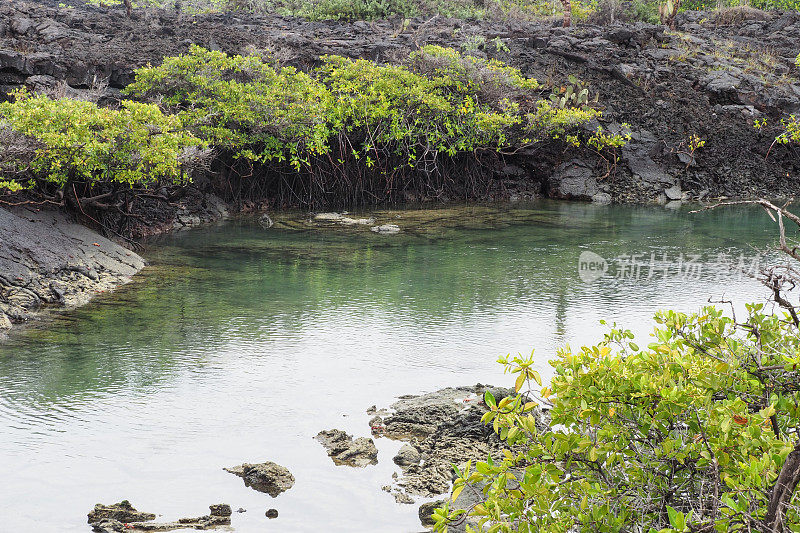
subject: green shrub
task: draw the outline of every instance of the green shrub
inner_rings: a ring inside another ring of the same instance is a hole
[[[187,129],[233,157],[259,163],[288,161],[295,169],[313,170],[312,159],[324,159],[340,166],[346,161],[359,160],[369,167],[386,173],[415,167],[419,158],[434,159],[487,148],[496,151],[557,137],[599,115],[589,107],[554,109],[536,93],[537,81],[523,77],[519,71],[497,62],[463,57],[453,50],[430,46],[411,55],[408,65],[380,66],[370,61],[328,56],[309,75],[288,67],[274,67],[255,56],[232,56],[193,47],[188,55],[165,59],[161,66],[138,69],[135,82],[126,89],[126,93],[159,101],[165,110],[176,114]]]
[[[416,16],[419,12],[418,6],[410,0],[313,0],[300,3],[297,8],[290,10],[293,15],[300,16],[314,20],[369,20],[389,18],[398,15],[409,17]]]
[[[777,137],[777,142],[781,144],[800,144],[800,116],[794,114],[781,121],[784,130],[782,134]],[[800,68],[800,54],[799,53],[794,63]]]
[[[631,16],[636,20],[640,20],[651,24],[660,25],[659,4],[655,2],[643,0],[633,0],[629,8]]]
[[[463,19],[503,19],[510,18],[531,20],[558,16],[562,13],[561,5],[547,0],[537,0],[532,2],[523,0],[488,0],[484,1],[466,0],[214,0],[206,3],[206,9],[211,8],[221,10],[271,11],[283,15],[298,16],[312,20],[371,20],[398,17],[409,18],[417,16],[429,17],[435,15]],[[579,21],[586,20],[589,14],[596,9],[597,0],[589,0],[584,2],[573,2],[572,11],[573,19]],[[195,0],[189,0],[194,4],[203,5]],[[196,6],[194,10],[204,10]]]
[[[290,67],[276,69],[254,56],[231,56],[193,46],[189,54],[165,59],[160,67],[146,67],[136,70],[136,80],[125,89],[126,93],[159,101],[165,111],[175,113],[183,125],[215,147],[230,153],[235,157],[259,161],[283,160],[289,155],[296,165],[309,154],[320,154],[327,151],[326,143],[332,134],[326,117],[331,106],[331,95],[327,88],[307,74]]]
[[[696,10],[712,11],[721,8],[748,6],[755,9],[765,10],[781,10],[796,11],[800,10],[800,0],[707,0],[683,0],[681,7],[682,11],[687,10],[698,11]]]
[[[131,185],[159,180],[182,182],[187,178],[184,166],[203,145],[202,141],[183,129],[178,118],[163,114],[157,106],[134,102],[124,102],[120,110],[102,108],[93,103],[63,98],[56,100],[22,91],[14,94],[14,102],[0,103],[0,130],[5,132],[6,141],[0,149],[0,178],[10,176],[14,178],[0,182],[0,186],[17,191],[25,181],[29,187],[41,179],[61,186],[70,180],[115,182]]]
[[[132,184],[159,180],[184,181],[188,171],[212,150],[235,176],[253,176],[255,166],[274,165],[280,172],[287,165],[328,192],[332,183],[349,188],[349,182],[358,182],[357,192],[384,186],[387,192],[398,188],[418,170],[428,177],[444,159],[462,156],[475,159],[480,151],[512,151],[556,138],[574,146],[585,145],[596,151],[621,146],[623,136],[579,132],[579,128],[600,113],[584,103],[557,107],[539,95],[537,82],[498,61],[466,57],[450,49],[430,45],[410,55],[406,65],[381,66],[369,61],[330,56],[321,58],[321,65],[306,74],[291,67],[275,66],[257,56],[230,56],[194,46],[187,55],[165,59],[159,67],[142,67],[125,93],[155,102],[150,104],[127,101],[117,110],[100,108],[93,103],[18,93],[15,102],[0,105],[0,130],[5,145],[25,146],[25,150],[0,149],[0,187],[20,189],[22,177],[63,185],[69,181],[97,181]]]
[[[782,120],[782,124],[785,130],[781,135],[777,137],[777,141],[782,144],[790,144],[788,143],[800,144],[800,116],[792,115],[786,119]]]
[[[500,362],[518,376],[515,389],[529,393],[497,402],[487,396],[490,411],[483,417],[509,445],[504,457],[459,468],[452,499],[464,490],[479,490],[481,502],[467,511],[449,511],[449,505],[434,514],[437,532],[466,512],[489,531],[604,532],[766,531],[767,505],[774,482],[786,463],[793,473],[800,450],[800,337],[790,319],[763,313],[763,305],[750,305],[745,325],[738,325],[711,306],[692,316],[670,311],[657,314],[654,341],[642,349],[634,343],[632,333],[614,328],[600,344],[575,351],[565,347],[551,363],[554,373],[550,386],[540,390],[542,401],[551,406],[552,429],[538,433],[531,412],[537,404],[525,402],[535,384],[542,384],[531,357],[502,358]],[[784,521],[789,531],[800,531],[800,496],[795,492]]]

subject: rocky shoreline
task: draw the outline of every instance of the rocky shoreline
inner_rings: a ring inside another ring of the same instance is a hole
[[[85,304],[96,294],[112,290],[128,281],[146,265],[144,259],[134,252],[106,238],[57,211],[18,208],[11,211],[0,208],[0,338],[15,324],[26,323],[47,308],[74,308]]]
[[[443,500],[426,501],[449,494],[455,476],[453,465],[486,460],[487,456],[499,456],[506,445],[491,428],[480,421],[488,409],[482,398],[487,391],[498,400],[516,394],[510,389],[477,384],[473,386],[449,387],[430,393],[402,396],[387,409],[378,409],[375,405],[366,411],[371,417],[369,424],[374,439],[386,438],[404,443],[392,460],[400,469],[382,489],[390,493],[398,504],[418,504],[421,524],[426,527],[432,526],[431,515],[435,508],[444,504]],[[362,437],[355,439],[338,430],[319,433],[324,436],[321,441],[331,453],[328,441],[331,434],[339,436],[335,450],[348,459],[344,462],[332,456],[336,465],[345,464],[354,467],[361,467],[378,462],[377,450],[372,439]],[[547,412],[537,409],[533,413],[538,428],[543,431],[549,426],[549,418]],[[454,503],[453,509],[468,508],[472,503],[466,494]],[[449,528],[453,531],[464,531],[463,524]]]

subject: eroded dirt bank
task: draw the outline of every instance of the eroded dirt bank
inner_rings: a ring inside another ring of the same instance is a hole
[[[391,62],[397,55],[425,44],[448,45],[504,60],[548,85],[545,93],[563,84],[570,73],[586,81],[604,109],[603,125],[612,132],[629,123],[633,135],[617,164],[599,159],[595,154],[552,147],[509,156],[487,171],[496,178],[481,199],[500,199],[536,195],[604,201],[657,202],[725,196],[784,195],[797,191],[800,180],[800,155],[797,148],[772,145],[781,118],[800,110],[800,70],[794,64],[800,41],[800,14],[745,11],[724,14],[688,13],[680,15],[675,33],[648,24],[580,25],[567,30],[543,23],[462,21],[442,18],[367,22],[311,22],[274,16],[212,15],[192,16],[154,10],[138,12],[129,20],[121,9],[59,8],[53,4],[8,0],[0,7],[0,92],[24,86],[73,96],[92,91],[107,101],[119,98],[119,90],[131,81],[136,67],[187,51],[191,43],[232,53],[269,52],[286,63],[308,68],[323,53]],[[693,152],[689,139],[694,135],[705,144]],[[756,129],[754,121],[767,118],[767,127]]]

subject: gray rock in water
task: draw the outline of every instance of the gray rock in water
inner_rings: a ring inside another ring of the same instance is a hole
[[[394,498],[396,503],[406,505],[410,505],[415,503],[415,500],[406,492],[401,491],[397,491],[392,494]]]
[[[344,465],[363,468],[369,465],[373,465],[378,463],[377,457],[378,451],[372,439],[361,437],[354,440],[352,436],[341,430],[333,429],[334,430],[322,431],[314,438],[323,445],[336,465]]]
[[[602,192],[592,195],[592,202],[603,205],[609,204],[612,202],[612,198],[610,194]]]
[[[123,532],[125,529],[123,523],[117,520],[109,518],[104,518],[96,522],[91,523],[92,531],[98,533],[112,533]]]
[[[11,320],[8,317],[4,312],[0,311],[0,330],[6,330],[11,328],[12,326]]]
[[[257,491],[266,493],[274,498],[283,492],[290,489],[295,484],[295,479],[288,469],[273,462],[268,461],[260,464],[253,464],[245,463],[239,466],[223,469],[226,471],[243,478],[245,485],[252,488]]]
[[[274,519],[278,517],[279,514],[277,509],[271,508],[266,511],[265,516],[270,519]]]
[[[450,490],[453,474],[452,464],[460,464],[468,460],[485,462],[487,455],[498,457],[505,445],[489,426],[482,423],[481,418],[487,409],[483,401],[484,395],[488,390],[497,401],[515,394],[513,390],[499,387],[490,387],[479,384],[473,387],[446,388],[435,392],[416,396],[403,396],[391,406],[395,412],[385,418],[385,435],[389,438],[409,441],[394,460],[402,469],[402,477],[398,480],[396,489],[388,488],[396,498],[398,490],[410,496],[434,497]],[[542,431],[547,429],[549,422],[547,414],[536,408],[531,414],[536,418],[537,428]],[[421,459],[416,463],[416,456],[414,451]]]
[[[342,214],[333,212],[326,212],[324,213],[319,213],[314,216],[314,220],[319,221],[335,221],[337,222],[342,220],[343,216]]]
[[[183,518],[173,522],[152,522],[155,518],[154,514],[140,512],[134,509],[126,499],[120,503],[109,506],[97,504],[92,512],[88,515],[93,531],[99,533],[109,533],[126,532],[137,533],[145,531],[166,531],[191,529],[206,530],[230,525],[231,507],[226,504],[215,504],[209,506],[211,514],[193,518]]]
[[[232,515],[232,510],[230,505],[224,504],[215,504],[209,506],[211,516],[228,517]]]
[[[348,217],[342,217],[339,222],[344,225],[371,225],[375,223],[375,218],[362,218],[356,219]]]
[[[258,222],[261,227],[265,229],[273,228],[274,222],[272,219],[268,214],[264,213],[259,217]]]
[[[135,509],[128,500],[124,500],[118,503],[110,505],[96,504],[93,510],[87,515],[88,519],[88,523],[92,524],[100,521],[104,519],[111,519],[123,522],[137,522],[150,521],[155,519],[156,515],[151,513],[141,512]]]
[[[671,187],[664,190],[664,193],[669,200],[673,201],[677,200],[681,200],[683,193],[679,185],[675,185]]]
[[[397,454],[393,459],[394,463],[401,467],[419,464],[422,458],[418,450],[413,446],[407,443],[405,443],[400,449]]]
[[[24,322],[48,305],[72,307],[83,305],[97,292],[110,290],[125,282],[145,265],[144,260],[133,252],[68,219],[65,215],[55,211],[12,210],[0,209],[0,295],[0,332],[9,328],[11,323]]]
[[[444,507],[446,500],[435,500],[437,501],[428,502],[420,505],[419,510],[419,518],[422,525],[426,527],[432,527],[435,523],[432,517],[433,513],[436,508]]]
[[[383,225],[375,226],[369,229],[373,232],[386,235],[399,233],[401,230],[399,226],[395,224],[385,224]]]

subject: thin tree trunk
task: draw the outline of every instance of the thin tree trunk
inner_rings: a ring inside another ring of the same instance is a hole
[[[123,0],[124,4],[126,8],[128,18],[129,17],[131,17],[132,9],[132,0]]]
[[[564,14],[563,23],[563,27],[571,27],[571,0],[561,0],[563,7]]]
[[[772,491],[765,518],[765,523],[770,533],[782,533],[785,529],[785,523],[786,512],[791,502],[792,498],[800,480],[800,442],[798,442],[792,452],[788,455],[774,486]]]

